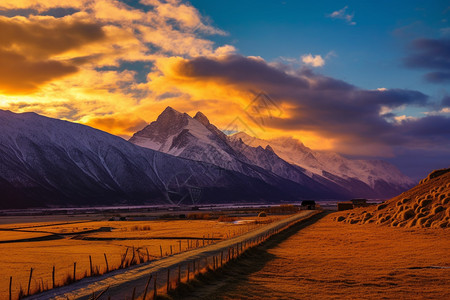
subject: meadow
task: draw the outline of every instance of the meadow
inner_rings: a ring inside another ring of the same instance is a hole
[[[253,212],[231,217],[223,213],[216,213],[212,215],[207,213],[193,213],[180,220],[179,215],[163,215],[154,220],[143,220],[146,216],[129,216],[120,221],[120,217],[93,215],[64,217],[59,215],[53,221],[48,216],[34,218],[24,217],[22,223],[19,217],[8,217],[0,218],[0,251],[1,255],[0,298],[8,298],[10,281],[12,278],[11,291],[14,300],[20,293],[27,294],[29,284],[30,294],[66,284],[76,280],[93,275],[98,275],[113,270],[156,259],[203,246],[251,231],[274,221],[281,219],[288,215],[272,215],[260,218]]]
[[[198,288],[190,294],[171,298],[178,299],[367,299],[450,299],[450,292],[448,288],[450,281],[450,246],[448,229],[410,228],[397,228],[371,224],[359,225],[337,222],[333,220],[335,214],[327,214],[321,219],[306,227],[298,228],[288,234],[276,236],[255,250],[248,256],[235,264],[225,272]]]

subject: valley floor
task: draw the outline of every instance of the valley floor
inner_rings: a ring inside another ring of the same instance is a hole
[[[386,227],[375,225],[354,225],[335,222],[332,214],[328,214],[313,224],[304,228],[297,228],[293,235],[273,238],[258,249],[221,274],[215,281],[196,289],[188,295],[193,298],[212,299],[430,299],[450,299],[450,231],[446,229],[410,229]]]

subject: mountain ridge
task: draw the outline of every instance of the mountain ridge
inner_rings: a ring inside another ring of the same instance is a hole
[[[282,201],[297,201],[303,198],[331,198],[335,195],[327,191],[299,185],[253,165],[241,163],[241,172],[225,169],[208,163],[196,161],[137,146],[121,138],[85,125],[49,118],[33,113],[18,114],[0,110],[0,126],[2,133],[0,140],[0,209],[40,207],[61,207],[107,205],[165,204],[169,205],[186,204],[194,204],[194,200],[190,194],[192,187],[200,192],[199,203],[207,204],[216,203],[231,203],[260,202],[278,203]],[[169,110],[168,112],[182,121],[186,116],[175,114]]]
[[[178,132],[173,134],[179,137],[183,135],[188,136],[183,138],[183,143],[178,143],[168,150],[163,147],[155,147],[155,142],[169,130],[157,120],[149,124],[142,130],[134,134],[129,141],[141,146],[178,156],[214,164],[224,168],[241,172],[240,163],[251,164],[260,167],[277,175],[301,184],[322,185],[333,191],[357,197],[378,198],[385,198],[393,196],[412,186],[413,182],[392,165],[385,162],[354,160],[347,159],[336,153],[314,151],[292,137],[283,137],[265,141],[248,135],[242,132],[227,136],[214,125],[210,121],[203,113],[197,112],[194,118],[187,116],[189,124],[177,124]],[[145,131],[152,132],[152,135],[142,135]]]

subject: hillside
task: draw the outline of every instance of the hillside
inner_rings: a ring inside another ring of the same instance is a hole
[[[365,224],[372,223],[397,227],[415,227],[450,228],[450,168],[434,171],[413,188],[377,206],[359,208],[338,213],[334,220],[340,222],[344,222],[354,224]]]
[[[278,202],[282,200],[295,200],[300,194],[313,195],[314,190],[303,188],[291,182],[253,167],[244,165],[254,176],[247,176],[242,173],[230,170],[226,170],[210,164],[177,157],[137,146],[118,137],[87,126],[45,117],[34,113],[17,114],[0,110],[0,205],[0,209],[15,208],[85,206],[100,205],[177,204],[181,201],[185,204],[191,204],[196,192],[195,200],[202,203]]]

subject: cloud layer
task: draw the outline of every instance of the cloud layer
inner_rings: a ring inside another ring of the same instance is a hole
[[[248,129],[262,138],[291,134],[315,149],[333,149],[345,154],[368,156],[391,156],[404,152],[436,151],[442,155],[450,150],[450,100],[445,96],[440,105],[431,105],[428,96],[418,91],[399,89],[364,90],[344,81],[318,74],[310,67],[322,67],[330,56],[336,56],[333,51],[325,56],[306,54],[289,65],[278,62],[269,62],[260,57],[238,55],[232,45],[214,43],[209,36],[228,34],[215,26],[188,2],[176,0],[142,0],[134,7],[118,0],[19,0],[5,0],[0,2],[0,7],[7,16],[21,14],[13,17],[0,16],[0,108],[17,112],[30,111],[87,124],[126,138],[155,118],[167,105],[192,114],[201,109],[220,129],[233,130],[238,127]],[[448,82],[450,71],[449,41],[444,39],[419,39],[410,46],[410,55],[404,60],[407,67],[427,70],[426,79],[433,82]],[[354,26],[353,14],[345,7],[330,14],[330,18],[343,20]],[[418,116],[406,115],[404,108],[416,107],[429,113]],[[257,95],[268,95],[262,101]]]
[[[443,83],[450,82],[450,39],[416,39],[411,43],[410,48],[411,54],[405,58],[404,62],[407,67],[413,68],[417,68],[431,71],[425,74],[424,78],[428,81],[434,83]]]
[[[280,117],[267,116],[264,124],[275,129],[294,132],[299,130],[313,132],[325,138],[339,140],[338,149],[346,153],[368,152],[368,148],[380,155],[390,146],[427,147],[437,142],[450,146],[450,119],[443,116],[431,116],[420,118],[397,118],[393,111],[405,106],[413,106],[424,107],[428,105],[428,97],[420,92],[400,89],[361,90],[345,82],[317,74],[308,69],[304,69],[294,72],[287,72],[269,64],[261,59],[233,55],[219,58],[208,58],[202,57],[180,61],[174,68],[176,77],[186,82],[193,81],[202,82],[206,86],[213,84],[239,90],[243,93],[247,91],[259,91],[263,90],[285,110],[285,114]]]

